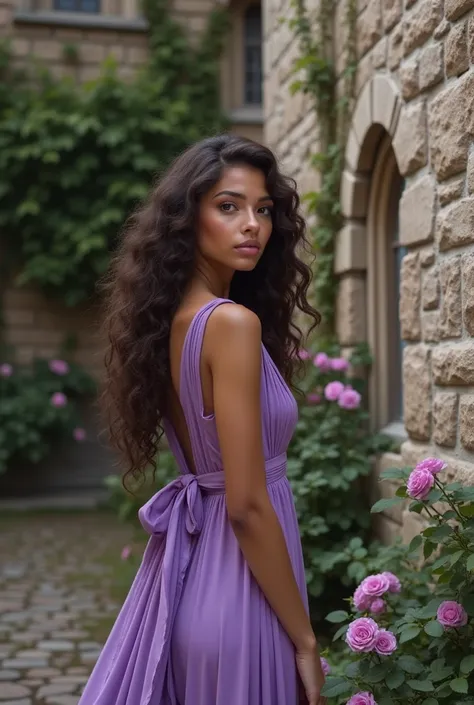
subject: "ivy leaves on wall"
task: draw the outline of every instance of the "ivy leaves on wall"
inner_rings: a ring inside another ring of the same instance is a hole
[[[219,83],[219,58],[225,41],[228,16],[223,8],[210,13],[207,29],[198,45],[191,44],[179,23],[169,15],[166,0],[147,0],[144,8],[150,24],[149,40],[150,60],[130,82],[119,78],[113,60],[107,60],[98,80],[82,86],[53,78],[44,68],[39,70],[33,62],[22,77],[12,67],[7,47],[3,48],[0,61],[0,227],[10,269],[19,272],[16,282],[36,284],[47,294],[71,306],[88,299],[94,292],[97,280],[105,272],[121,226],[136,203],[145,196],[155,175],[159,174],[179,152],[198,139],[222,130],[226,123],[220,108]]]

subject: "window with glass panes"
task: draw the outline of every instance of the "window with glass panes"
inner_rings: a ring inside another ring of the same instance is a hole
[[[100,13],[100,0],[54,0],[54,10],[59,11],[79,12],[88,13]]]
[[[245,11],[244,22],[244,100],[246,105],[262,105],[262,24],[261,9],[260,5],[252,5]]]

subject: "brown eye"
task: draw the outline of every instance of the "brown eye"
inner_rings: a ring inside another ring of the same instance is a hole
[[[222,211],[227,212],[232,212],[232,208],[233,210],[235,208],[234,204],[227,202],[225,203],[223,203],[219,206]]]

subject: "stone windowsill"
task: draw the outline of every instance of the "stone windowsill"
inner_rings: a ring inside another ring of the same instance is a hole
[[[406,441],[408,440],[408,435],[404,425],[402,421],[390,422],[385,428],[380,429],[380,433],[392,439],[396,443],[400,446]]]
[[[86,13],[77,13],[56,11],[45,12],[16,11],[14,14],[14,23],[22,24],[50,26],[71,27],[85,29],[99,29],[134,32],[146,32],[148,29],[148,23],[145,18],[140,17],[134,18]]]
[[[242,108],[234,109],[228,112],[228,117],[231,122],[235,124],[246,125],[263,125],[263,108],[260,106],[243,106]]]

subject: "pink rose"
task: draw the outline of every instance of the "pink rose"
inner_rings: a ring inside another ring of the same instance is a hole
[[[13,368],[11,365],[7,363],[3,363],[0,367],[0,376],[3,377],[10,377],[13,373]]]
[[[375,574],[377,575],[368,576],[362,581],[360,586],[363,592],[370,598],[380,597],[384,594],[389,591],[390,585],[388,578],[382,574]]]
[[[423,500],[427,497],[435,482],[433,474],[428,469],[414,469],[408,478],[407,487],[407,494],[414,499]]]
[[[373,600],[370,605],[370,609],[371,613],[376,614],[380,614],[384,613],[386,608],[386,604],[384,600],[382,598],[378,597]]]
[[[350,698],[346,705],[377,705],[373,695],[368,692],[360,692]]]
[[[314,358],[313,362],[315,366],[319,368],[321,372],[328,372],[331,368],[331,361],[326,353],[318,353]]]
[[[70,370],[68,363],[62,360],[56,359],[49,362],[49,367],[50,371],[56,374],[61,376],[67,374]]]
[[[416,465],[415,470],[427,470],[434,475],[446,469],[447,467],[447,463],[439,459],[430,457],[425,459]]]
[[[306,398],[309,404],[315,405],[319,404],[322,400],[322,399],[321,395],[314,392],[313,393],[309,393]]]
[[[401,583],[398,577],[389,571],[385,571],[383,574],[389,582],[389,593],[399,593],[401,590]]]
[[[354,605],[357,611],[364,612],[368,610],[371,604],[371,600],[366,594],[363,590],[361,586],[359,585],[355,592],[353,597]]]
[[[121,559],[123,560],[127,560],[130,556],[132,552],[131,547],[127,545],[128,546],[124,546],[121,553]]]
[[[397,640],[394,634],[390,631],[384,629],[380,629],[377,635],[375,645],[375,651],[380,655],[391,655],[397,648]]]
[[[324,395],[328,401],[336,401],[344,390],[344,385],[338,381],[334,381],[327,384],[324,390]]]
[[[298,357],[302,360],[307,360],[310,358],[310,354],[307,350],[303,349],[300,349],[298,353]]]
[[[350,387],[346,387],[340,395],[338,401],[339,406],[344,409],[348,410],[352,410],[358,408],[361,402],[361,395],[355,390]]]
[[[60,392],[57,392],[52,395],[51,400],[50,400],[52,405],[57,408],[65,407],[67,404],[67,398],[64,394]]]
[[[463,606],[459,603],[455,601],[443,601],[439,607],[437,613],[437,619],[445,629],[462,627],[466,625],[468,620],[467,614]]]
[[[345,358],[339,357],[341,358],[334,358],[330,360],[331,368],[332,370],[337,371],[346,371],[349,367],[349,363]]]
[[[74,439],[78,442],[82,442],[85,441],[86,437],[86,433],[85,429],[77,427],[73,430],[73,435]]]
[[[358,652],[369,652],[374,649],[379,628],[376,622],[370,618],[361,617],[355,620],[350,624],[346,633],[346,641],[351,650]]]
[[[331,668],[329,664],[325,658],[323,657],[321,657],[321,664],[324,675],[329,675],[331,672]]]

